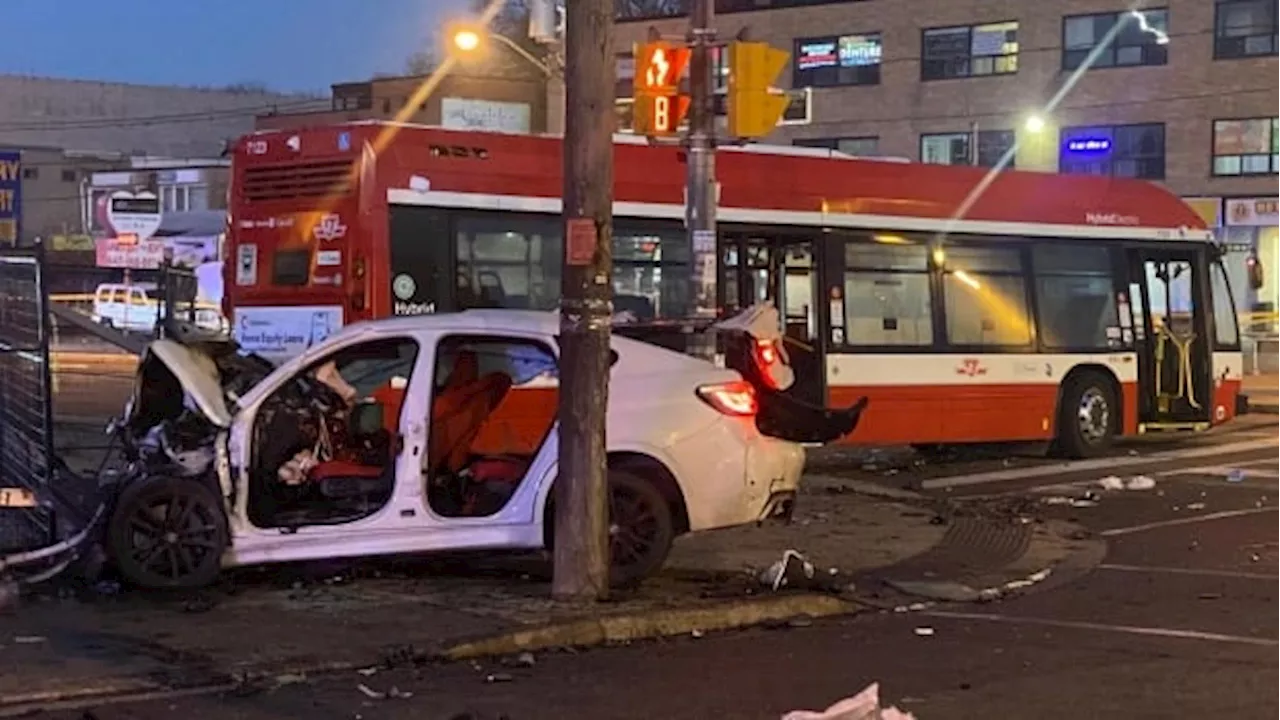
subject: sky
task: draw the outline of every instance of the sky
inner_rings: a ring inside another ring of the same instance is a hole
[[[462,0],[0,0],[0,73],[150,84],[213,86],[243,83],[263,83],[273,90],[326,92],[331,83],[366,79],[378,72],[401,73],[410,54],[431,45],[434,31],[443,18],[456,14],[467,4]]]

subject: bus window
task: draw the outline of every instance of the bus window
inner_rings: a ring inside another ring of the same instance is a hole
[[[844,282],[846,334],[848,345],[928,346],[933,344],[932,303],[928,262],[928,249],[923,245],[885,245],[862,242],[848,242],[845,248],[846,269]]]
[[[507,215],[485,217],[458,217],[457,224],[458,286],[469,288],[474,294],[472,306],[547,310],[556,307],[560,291],[560,266],[563,247],[559,222],[556,218]],[[459,293],[460,306],[467,306],[466,299]]]
[[[1120,324],[1116,305],[1112,261],[1109,249],[1104,247],[1060,243],[1035,245],[1031,253],[1038,308],[1037,325],[1042,346],[1053,349],[1096,350],[1118,346],[1121,341]]]
[[[691,278],[689,245],[684,232],[678,229],[653,228],[625,220],[616,224],[613,241],[613,278],[615,311],[631,311],[639,319],[684,317],[689,313],[691,302]]]
[[[1021,253],[1018,249],[953,246],[947,246],[945,250],[944,291],[947,337],[949,344],[964,346],[1022,346],[1030,344],[1032,337],[1025,279],[1022,273]]]
[[[1240,345],[1237,316],[1226,272],[1221,262],[1213,262],[1210,268],[1211,288],[1214,321],[1215,349],[1237,349]]]

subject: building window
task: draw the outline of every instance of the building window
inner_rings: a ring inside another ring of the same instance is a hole
[[[73,169],[65,169],[61,171],[61,178],[62,182],[74,183],[78,180],[77,171]]]
[[[1219,59],[1264,56],[1277,54],[1277,32],[1278,24],[1277,5],[1274,0],[1225,0],[1217,3],[1215,10],[1215,58]]]
[[[816,87],[850,85],[875,85],[880,83],[880,69],[882,54],[882,44],[880,33],[863,34],[796,39],[795,43],[793,87]]]
[[[1063,19],[1063,70],[1073,70],[1079,67],[1089,55],[1106,37],[1118,22],[1125,23],[1108,46],[1099,51],[1091,67],[1153,66],[1167,64],[1167,43],[1168,9],[1142,10],[1140,20],[1131,12],[1109,13],[1068,17]]]
[[[921,136],[920,154],[921,162],[929,164],[996,166],[1000,160],[1015,144],[1016,136],[1013,130],[991,130],[978,132],[977,158],[973,157],[972,141],[973,133],[969,132],[926,134]],[[1012,157],[1006,167],[1013,167],[1014,163]]]
[[[161,212],[183,212],[209,209],[208,198],[208,188],[201,185],[165,185],[160,187]]]
[[[27,180],[37,180],[39,177],[38,167],[28,166],[23,168],[22,169],[22,179]]]
[[[874,157],[879,156],[878,145],[878,137],[819,138],[797,139],[792,142],[795,146],[830,149],[849,155],[860,157]]]
[[[1276,117],[1239,120],[1215,120],[1213,124],[1213,175],[1221,176],[1276,174],[1280,160]]]
[[[923,245],[905,245],[870,243],[853,241],[845,245],[844,304],[847,342],[851,345],[876,346],[930,346],[934,343],[932,302],[928,248]]]
[[[948,344],[962,346],[1025,346],[1031,343],[1032,335],[1025,279],[1019,250],[1007,248],[952,247],[946,249],[943,289]]]
[[[1163,123],[1133,125],[1072,127],[1063,129],[1060,157],[1060,171],[1064,173],[1097,175],[1146,179],[1163,179],[1165,175],[1165,127]]]
[[[931,80],[1016,73],[1018,56],[1017,21],[971,26],[928,29],[923,32],[921,74],[922,80]]]

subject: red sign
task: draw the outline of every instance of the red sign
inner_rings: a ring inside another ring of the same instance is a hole
[[[956,374],[971,377],[983,375],[987,374],[987,368],[983,367],[980,360],[976,358],[967,358],[962,361],[960,366],[956,368]]]
[[[598,236],[594,219],[589,218],[572,218],[566,222],[566,264],[570,266],[587,266],[591,264],[598,244]]]
[[[138,241],[134,235],[132,239],[110,238],[96,239],[95,244],[96,265],[100,267],[138,269],[157,269],[164,263],[166,244],[162,241]]]

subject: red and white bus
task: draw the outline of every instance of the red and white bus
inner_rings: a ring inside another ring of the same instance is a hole
[[[720,151],[718,301],[725,312],[770,298],[781,308],[801,399],[843,407],[864,394],[871,403],[849,441],[865,445],[1057,440],[1069,455],[1090,455],[1116,436],[1164,430],[1202,430],[1236,415],[1242,359],[1231,290],[1210,233],[1193,210],[1160,186],[1134,180],[1010,171],[999,173],[957,221],[952,217],[987,173],[984,169],[853,158],[821,149],[754,146]],[[225,283],[226,309],[242,345],[271,357],[291,355],[344,323],[366,318],[487,306],[553,309],[558,302],[563,245],[561,222],[561,140],[557,137],[459,131],[378,121],[251,134],[235,145]],[[683,220],[684,157],[682,151],[619,135],[615,152],[614,305],[644,320],[687,317],[695,275]]]

